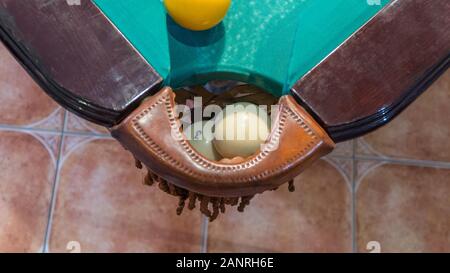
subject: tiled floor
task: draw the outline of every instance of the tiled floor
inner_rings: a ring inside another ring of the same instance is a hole
[[[60,108],[37,87],[4,48],[0,46],[0,205],[0,252],[68,252],[67,248],[79,247],[86,252],[167,252],[171,251],[184,252],[240,252],[244,251],[265,252],[271,251],[286,252],[366,252],[373,246],[387,252],[419,251],[450,252],[450,107],[450,72],[448,72],[408,109],[389,125],[361,139],[340,144],[333,154],[320,161],[296,179],[297,192],[289,194],[286,188],[258,196],[243,215],[231,210],[211,225],[197,212],[189,212],[179,217],[175,215],[177,200],[141,184],[143,174],[134,168],[131,156],[112,140],[105,129],[82,120]]]

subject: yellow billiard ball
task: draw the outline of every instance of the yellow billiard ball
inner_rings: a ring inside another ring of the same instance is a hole
[[[174,21],[185,28],[196,31],[206,30],[212,28],[221,22],[224,18],[231,4],[231,0],[163,0],[167,11]]]

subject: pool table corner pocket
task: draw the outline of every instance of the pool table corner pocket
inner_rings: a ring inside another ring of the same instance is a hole
[[[291,181],[315,161],[332,151],[335,145],[329,136],[305,110],[289,95],[281,97],[279,101],[279,108],[271,134],[258,153],[242,161],[237,162],[229,161],[211,161],[199,154],[190,144],[180,129],[179,122],[175,114],[175,93],[169,88],[164,88],[158,93],[146,100],[120,124],[111,129],[112,135],[144,165],[148,168],[157,181],[167,183],[184,191],[191,192],[212,198],[232,198],[247,197],[270,190],[276,189],[283,184]]]

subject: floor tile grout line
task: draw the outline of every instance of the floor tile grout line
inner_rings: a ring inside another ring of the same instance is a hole
[[[200,252],[203,253],[207,253],[208,251],[208,234],[209,224],[209,220],[206,216],[202,215],[201,228],[201,248]]]
[[[354,158],[353,157],[351,154],[350,156],[344,155],[326,155],[325,157],[329,158],[342,159],[346,159],[350,160]]]
[[[357,166],[356,157],[357,141],[353,139],[352,144],[352,190],[351,194],[352,200],[351,208],[352,218],[352,251],[353,253],[357,253],[357,234],[356,207],[356,184],[355,182],[357,174]]]
[[[107,134],[97,133],[92,131],[90,132],[79,132],[67,130],[69,115],[69,113],[66,109],[66,117],[64,122],[63,131],[65,135],[72,136],[93,136],[101,138],[112,138],[111,135]]]
[[[49,134],[53,134],[57,135],[61,134],[61,130],[48,129],[38,128],[26,127],[10,125],[0,125],[0,131],[7,131],[28,132],[40,133]],[[66,136],[90,136],[102,138],[112,138],[112,136],[108,134],[97,133],[91,132],[82,132],[64,131],[64,128],[63,131]]]
[[[353,157],[338,155],[334,155],[330,158],[343,159],[348,159],[363,160],[367,161],[370,160],[374,161],[391,163],[395,164],[415,166],[423,167],[427,167],[446,168],[444,169],[450,168],[450,162],[440,161],[426,160],[422,160],[403,158],[384,157],[367,155],[356,155]]]
[[[66,131],[63,133],[67,136],[89,136],[101,138],[113,139],[113,137],[111,135],[107,134],[94,133],[82,132],[78,132]]]
[[[11,131],[26,132],[26,131],[39,133],[56,134],[60,134],[61,132],[61,130],[48,129],[40,128],[35,128],[23,126],[7,125],[2,124],[1,126],[0,124],[0,130],[5,131]]]
[[[110,134],[106,133],[102,133],[96,132],[91,130],[90,132],[74,131],[69,130],[67,129],[68,125],[69,114],[67,114],[67,117],[63,127],[63,131],[66,135],[73,136],[95,136],[101,138],[112,138],[112,136]],[[67,113],[68,113],[67,109],[66,112]]]
[[[59,181],[60,167],[61,160],[64,143],[64,139],[65,135],[64,129],[66,125],[67,119],[67,112],[65,112],[64,115],[63,127],[60,132],[61,136],[61,140],[59,146],[58,153],[58,157],[56,163],[56,169],[52,189],[51,197],[48,214],[47,225],[44,238],[44,247],[43,252],[48,254],[49,250],[49,243],[52,223],[53,221],[53,215],[55,207],[56,200]]]
[[[422,167],[432,167],[437,168],[450,169],[450,162],[439,161],[427,160],[413,159],[401,158],[383,157],[364,155],[360,156],[355,156],[356,160],[373,161],[385,162],[394,164],[403,165]]]
[[[62,131],[64,133],[66,133],[67,126],[69,113],[68,110],[65,110],[64,113],[64,118],[63,122]]]

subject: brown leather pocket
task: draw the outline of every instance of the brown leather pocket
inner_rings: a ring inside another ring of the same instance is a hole
[[[179,128],[181,127],[175,113],[175,93],[169,88],[165,88],[147,100],[120,124],[112,128],[111,134],[118,140],[154,173],[177,186],[193,192],[213,197],[230,197],[249,196],[276,188],[292,179],[313,162],[331,151],[335,145],[326,133],[302,107],[289,95],[281,97],[279,101],[280,106],[272,132],[260,152],[251,157],[237,163],[232,161],[224,162],[217,162],[206,159],[194,149]]]

